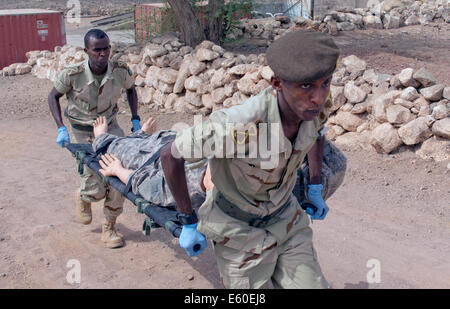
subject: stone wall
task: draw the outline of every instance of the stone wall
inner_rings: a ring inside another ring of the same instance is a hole
[[[360,148],[387,154],[395,151],[400,147],[409,147],[425,158],[432,158],[438,161],[450,160],[450,86],[441,84],[428,70],[420,69],[406,68],[395,75],[384,74],[368,68],[366,62],[354,56],[344,57],[333,76],[331,91],[333,103],[329,116],[327,137],[343,148],[355,149]],[[211,112],[239,104],[250,97],[256,95],[269,86],[273,72],[266,63],[265,54],[251,54],[246,56],[229,52],[209,41],[204,41],[194,49],[185,45],[172,35],[155,39],[144,45],[118,45],[113,47],[112,60],[126,62],[133,71],[140,105],[140,109],[155,109],[167,112],[174,111],[196,114],[207,115]],[[28,63],[5,68],[2,73],[8,75],[30,72],[39,78],[54,80],[58,71],[70,64],[85,60],[87,56],[81,48],[70,46],[56,48],[54,52],[46,51],[36,51],[27,53]]]
[[[323,20],[326,14],[337,9],[346,8],[366,8],[368,0],[314,0],[314,20]]]

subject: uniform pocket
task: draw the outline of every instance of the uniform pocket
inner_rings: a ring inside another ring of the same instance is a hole
[[[252,193],[256,192],[264,185],[269,184],[269,180],[271,173],[267,171],[260,169],[257,161],[250,159],[232,159],[231,172],[234,178],[238,184],[244,184],[240,189],[245,191],[245,183],[249,186],[250,190],[251,191],[247,193]]]
[[[139,194],[146,200],[154,204],[165,206],[164,201],[165,203],[164,184],[164,177],[147,177],[138,187]]]

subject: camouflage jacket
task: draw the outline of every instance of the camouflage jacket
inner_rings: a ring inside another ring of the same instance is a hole
[[[122,92],[122,88],[129,89],[134,86],[134,80],[132,76],[132,72],[124,62],[117,62],[109,61],[107,71],[100,83],[95,77],[90,68],[88,60],[68,66],[58,73],[54,83],[54,87],[58,92],[67,96],[68,104],[64,112],[71,124],[86,126],[91,126],[94,120],[99,116],[105,116],[109,122],[115,117],[118,111],[117,101],[120,97]]]
[[[176,206],[173,197],[166,182],[160,160],[160,152],[163,146],[174,140],[177,132],[168,130],[159,131],[151,135],[140,130],[127,137],[118,137],[108,133],[102,134],[96,138],[93,143],[94,152],[107,147],[107,153],[115,155],[121,161],[124,168],[129,169],[133,171],[128,180],[127,186],[132,188],[133,193],[138,194],[151,203],[161,206]],[[185,169],[187,182],[193,208],[199,207],[205,199],[206,193],[202,187],[201,183],[206,167],[205,161],[201,161],[196,164],[186,164]]]

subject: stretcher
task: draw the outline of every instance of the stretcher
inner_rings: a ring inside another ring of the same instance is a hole
[[[179,238],[183,226],[177,218],[178,211],[173,207],[164,207],[148,202],[140,196],[135,194],[123,183],[116,177],[105,177],[100,172],[101,167],[99,163],[100,157],[104,152],[100,150],[96,153],[93,149],[91,144],[69,144],[65,146],[75,157],[78,167],[78,171],[81,175],[86,165],[87,166],[100,176],[103,181],[110,185],[123,195],[127,199],[133,203],[137,208],[137,212],[147,215],[142,228],[145,235],[150,235],[151,229],[164,227],[172,236]]]
[[[99,149],[96,153],[93,149],[91,144],[67,144],[66,148],[74,155],[77,162],[79,175],[82,174],[85,166],[87,166],[95,172],[105,183],[109,184],[135,205],[138,213],[146,214],[146,218],[143,224],[142,230],[145,235],[150,235],[151,229],[164,227],[173,237],[179,238],[182,230],[182,225],[177,216],[179,212],[173,207],[163,207],[152,203],[133,193],[130,188],[123,183],[116,177],[105,177],[100,172],[101,167],[99,163],[100,156],[106,152],[106,149]],[[313,205],[306,202],[301,202],[300,205],[308,214],[312,214],[318,209]],[[301,184],[295,189],[299,191],[295,196],[301,196],[302,188]],[[200,244],[194,245],[194,251],[200,250]]]

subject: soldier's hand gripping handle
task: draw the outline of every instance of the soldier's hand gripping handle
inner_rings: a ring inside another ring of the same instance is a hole
[[[323,185],[321,184],[313,185],[309,184],[311,185],[308,185],[308,199],[310,203],[314,205],[317,209],[311,217],[311,219],[317,220],[321,220],[325,219],[326,216],[329,210],[329,209],[324,200],[323,199],[322,195]]]
[[[180,245],[187,253],[191,257],[198,255],[203,252],[207,245],[206,239],[204,235],[197,231],[197,227],[198,223],[194,223],[196,224],[184,225],[181,234],[179,238]]]
[[[58,129],[58,134],[56,142],[63,148],[68,144],[70,144],[70,138],[66,127],[64,126],[63,126]]]

